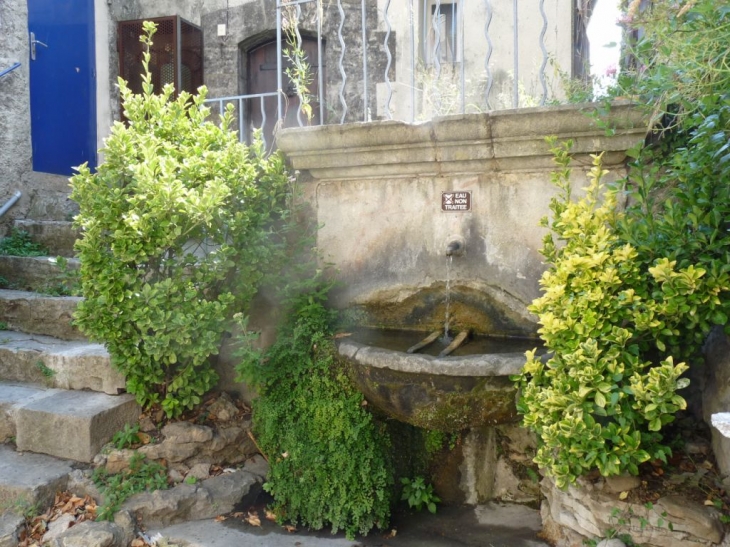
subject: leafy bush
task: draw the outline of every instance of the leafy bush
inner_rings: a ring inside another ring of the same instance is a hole
[[[104,162],[93,175],[85,164],[72,179],[72,196],[81,206],[75,223],[83,230],[76,247],[81,263],[81,286],[84,299],[76,312],[77,325],[92,338],[107,344],[114,365],[125,374],[128,389],[144,407],[159,403],[169,417],[195,406],[217,378],[211,364],[234,312],[246,308],[264,275],[280,257],[280,236],[286,215],[289,181],[281,155],[265,156],[260,143],[248,148],[238,142],[237,135],[228,129],[232,121],[232,108],[222,116],[220,127],[208,121],[209,111],[203,104],[207,91],[201,87],[196,97],[184,92],[173,98],[174,88],[167,84],[159,95],[154,94],[149,69],[149,48],[156,25],[145,22],[143,93],[135,96],[121,79],[119,83],[127,125],[116,122],[103,150]]]
[[[526,425],[536,432],[541,442],[535,460],[560,488],[596,467],[604,476],[628,472],[637,475],[639,464],[654,457],[665,461],[670,449],[661,443],[661,428],[672,421],[676,412],[687,404],[677,392],[690,382],[680,377],[688,365],[675,362],[666,348],[678,346],[683,330],[699,316],[707,317],[723,305],[720,294],[730,289],[728,277],[691,265],[681,268],[665,257],[655,259],[651,265],[642,262],[636,249],[621,238],[615,227],[622,217],[616,210],[616,192],[603,193],[601,179],[606,173],[596,155],[585,197],[575,202],[571,198],[568,145],[553,148],[559,168],[552,178],[561,193],[551,201],[552,221],[543,218],[543,224],[554,232],[546,236],[542,252],[549,266],[541,280],[544,294],[529,306],[541,322],[540,335],[553,354],[547,361],[530,352],[522,373],[515,378],[522,392],[519,404]]]
[[[386,433],[363,406],[363,397],[350,382],[343,368],[337,365],[330,327],[333,314],[324,307],[328,288],[302,294],[286,304],[288,320],[280,330],[276,343],[263,354],[250,349],[241,352],[244,357],[238,371],[255,386],[260,395],[253,403],[254,430],[261,448],[269,457],[270,471],[264,488],[274,496],[274,510],[281,519],[319,529],[330,523],[333,533],[342,528],[351,539],[357,533],[365,534],[375,526],[386,527],[389,518],[393,480]]]

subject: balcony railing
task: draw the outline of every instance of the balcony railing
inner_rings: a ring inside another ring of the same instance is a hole
[[[259,107],[263,115],[265,97],[276,97],[275,116],[280,127],[286,117],[287,87],[291,98],[291,82],[285,87],[287,58],[286,48],[302,48],[302,27],[317,36],[317,59],[308,59],[310,66],[325,67],[326,60],[337,65],[324,82],[324,68],[317,70],[317,95],[310,100],[318,109],[317,123],[342,123],[380,119],[414,122],[440,115],[543,105],[560,95],[560,77],[579,75],[582,68],[576,62],[585,46],[585,37],[574,30],[585,27],[585,21],[577,21],[572,0],[508,0],[497,2],[490,0],[361,0],[359,7],[354,2],[311,0],[276,0],[277,89],[265,94],[240,95],[209,99],[208,104],[221,110],[230,102],[236,107],[241,137],[247,138],[255,126],[247,113]],[[296,121],[286,123],[307,124],[301,108],[305,101],[299,87],[293,86],[296,91]],[[325,61],[322,48],[325,41],[330,50]],[[550,18],[545,5],[550,5]]]

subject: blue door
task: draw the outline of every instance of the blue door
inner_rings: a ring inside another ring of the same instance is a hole
[[[28,0],[30,67],[31,129],[33,167],[34,171],[66,175],[74,173],[72,167],[88,162],[92,168],[96,166],[96,104],[94,26],[94,0]]]

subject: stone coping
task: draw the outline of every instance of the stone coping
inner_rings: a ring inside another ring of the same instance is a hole
[[[507,376],[519,373],[525,362],[525,355],[519,352],[509,353],[497,353],[462,356],[437,357],[428,355],[408,353],[370,346],[349,340],[339,341],[338,348],[339,354],[359,364],[417,374],[429,374],[450,376],[488,377]]]
[[[590,114],[599,108],[593,103],[508,110],[441,117],[421,124],[412,124],[396,121],[386,121],[285,129],[277,137],[279,147],[285,154],[295,169],[309,171],[313,177],[319,180],[423,175],[428,176],[464,173],[507,172],[553,169],[554,165],[545,137],[553,135],[562,140],[573,139],[573,155],[605,152],[604,165],[608,167],[622,163],[626,158],[625,150],[644,140],[648,125],[647,116],[634,104],[625,100],[612,103],[608,123],[615,131],[609,137],[604,129],[597,126]]]

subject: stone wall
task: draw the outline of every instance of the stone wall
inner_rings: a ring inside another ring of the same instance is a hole
[[[613,107],[614,136],[608,137],[585,115],[590,105],[516,110],[442,118],[420,125],[386,122],[283,130],[279,144],[300,176],[313,219],[320,227],[316,243],[324,261],[332,264],[341,283],[335,294],[335,304],[357,316],[357,323],[428,330],[442,326],[447,269],[446,246],[453,238],[464,238],[465,254],[452,259],[450,278],[453,324],[480,332],[517,335],[534,333],[534,321],[525,308],[539,293],[538,281],[544,268],[539,252],[544,232],[538,225],[555,190],[549,181],[553,163],[544,138],[547,134],[576,140],[573,179],[577,188],[585,185],[590,153],[605,151],[604,162],[614,180],[624,174],[625,150],[644,138],[646,124],[640,114],[627,103]],[[471,211],[442,212],[442,192],[471,191]]]

